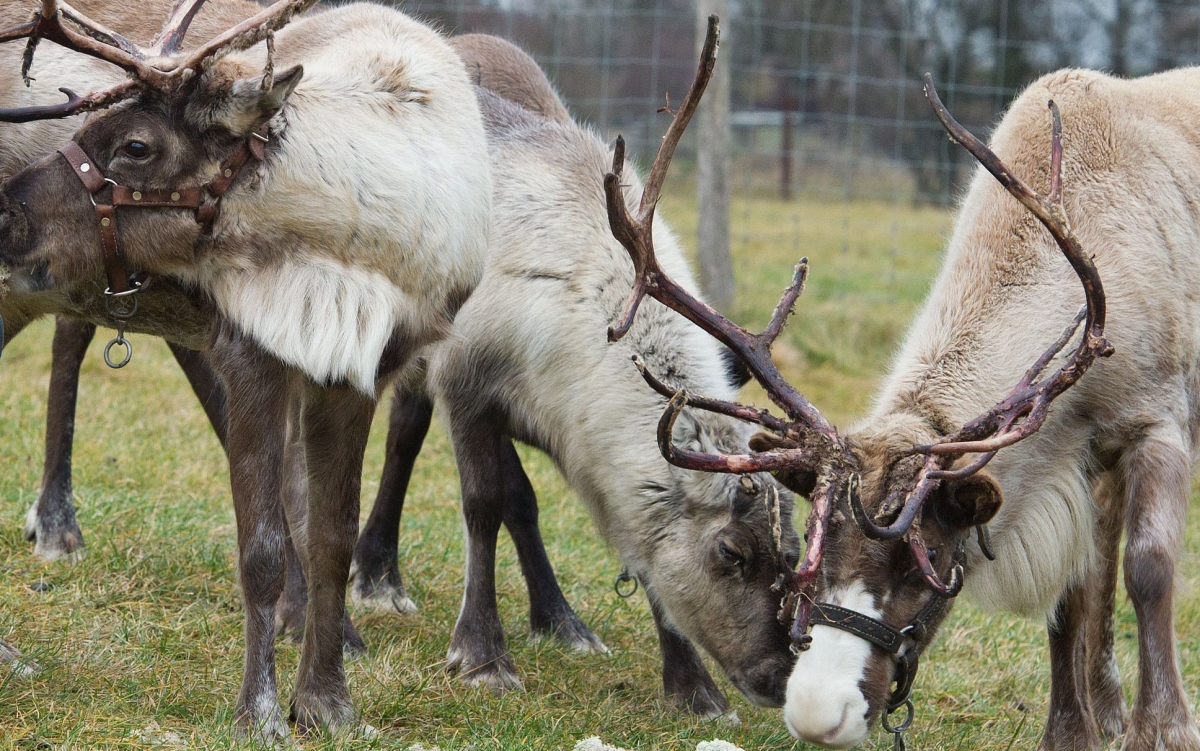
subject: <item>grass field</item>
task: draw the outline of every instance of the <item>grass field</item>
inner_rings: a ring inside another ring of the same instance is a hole
[[[0,634],[41,663],[43,672],[27,680],[0,673],[0,749],[240,748],[231,734],[231,714],[240,679],[242,622],[235,572],[234,524],[223,454],[164,345],[137,338],[135,362],[120,372],[103,367],[97,342],[84,368],[75,457],[75,493],[88,550],[80,563],[36,561],[20,529],[40,479],[51,324],[45,320],[12,343],[0,367]],[[443,749],[567,749],[591,734],[629,749],[692,749],[700,741],[720,737],[748,750],[796,748],[776,710],[754,709],[722,681],[743,723],[737,727],[694,721],[663,704],[658,655],[650,614],[642,597],[622,601],[611,590],[620,565],[596,537],[585,512],[544,456],[523,449],[529,473],[540,495],[544,535],[567,597],[612,650],[611,656],[580,656],[529,638],[524,590],[510,542],[502,540],[499,585],[501,614],[525,691],[498,697],[466,687],[440,670],[461,595],[462,555],[456,474],[446,433],[436,425],[417,466],[401,534],[401,567],[420,614],[355,613],[370,653],[348,664],[350,688],[365,721],[381,731],[375,739],[304,739],[305,748],[408,748],[418,743]],[[899,210],[887,204],[783,204],[765,201],[735,207],[736,220],[757,231],[750,243],[737,243],[738,321],[763,326],[799,255],[812,258],[811,285],[776,354],[787,375],[840,425],[862,412],[891,351],[915,310],[938,263],[949,216],[935,210]],[[909,747],[927,749],[1023,749],[1035,746],[1046,712],[1049,676],[1043,624],[978,610],[965,601],[957,605],[916,682],[917,715]],[[1200,521],[1190,519],[1177,622],[1185,680],[1194,702],[1200,682]],[[1135,678],[1135,622],[1122,595],[1118,610],[1118,652],[1128,687]],[[377,420],[366,464],[364,505],[374,497],[382,461],[383,420]],[[684,237],[692,233],[694,211],[673,197],[663,210]],[[299,655],[296,646],[281,644],[279,664],[285,702]],[[890,749],[891,738],[876,732],[870,746]]]

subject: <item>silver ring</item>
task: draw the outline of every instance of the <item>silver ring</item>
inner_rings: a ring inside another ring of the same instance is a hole
[[[127,365],[132,359],[132,347],[130,342],[122,337],[118,337],[111,340],[106,346],[103,353],[104,359],[109,368],[116,369],[120,369]],[[116,363],[111,357],[111,352],[113,347],[119,345],[125,348],[125,353],[124,358]]]

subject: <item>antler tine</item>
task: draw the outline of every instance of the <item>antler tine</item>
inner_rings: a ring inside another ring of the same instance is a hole
[[[652,230],[654,210],[675,149],[702,96],[712,74],[718,48],[719,26],[717,16],[710,16],[705,44],[695,78],[664,137],[643,191],[636,217],[630,215],[621,180],[624,163],[624,141],[618,138],[612,170],[604,180],[610,227],[614,236],[626,249],[634,263],[636,278],[631,295],[618,322],[609,329],[609,341],[617,341],[629,331],[642,299],[647,294],[682,315],[729,347],[743,361],[774,402],[784,409],[791,419],[824,436],[831,442],[837,442],[837,431],[810,402],[784,379],[771,360],[770,347],[781,330],[803,288],[807,273],[807,260],[801,261],[766,331],[756,336],[733,322],[677,284],[662,270],[655,257]]]
[[[1090,257],[1084,253],[1070,225],[1062,199],[1062,121],[1057,105],[1052,100],[1048,104],[1052,119],[1050,191],[1046,196],[1039,195],[1011,172],[992,151],[953,118],[942,103],[927,73],[925,80],[925,92],[938,118],[954,140],[960,143],[1016,198],[1047,228],[1079,278],[1085,294],[1086,305],[1081,315],[1085,330],[1073,353],[1055,373],[1040,382],[1034,382],[1044,368],[1068,343],[1081,323],[1079,317],[1033,365],[1005,399],[946,439],[924,449],[934,454],[947,455],[992,452],[1022,440],[1038,430],[1046,417],[1050,402],[1077,382],[1097,358],[1111,356],[1113,348],[1105,338],[1106,301],[1100,277]]]
[[[682,104],[674,115],[672,122],[664,136],[644,187],[640,203],[640,213],[642,218],[649,222],[659,199],[659,195],[675,150],[701,99],[714,71],[719,44],[719,18],[715,15],[710,15],[698,70]]]
[[[63,16],[77,25],[89,37],[104,44],[117,48],[139,61],[145,59],[146,55],[144,50],[120,34],[106,27],[102,24],[88,17],[65,2],[58,2],[57,4]],[[43,2],[43,17],[45,18],[45,6],[54,2]]]
[[[771,414],[768,410],[756,408],[738,403],[687,394],[687,401],[686,405],[753,423],[762,425],[779,434],[787,434],[792,428],[790,423]],[[632,361],[648,385],[657,392],[668,399],[673,398],[680,391],[667,385],[650,373],[640,355],[632,355]]]
[[[196,49],[176,67],[175,72],[195,71],[204,66],[214,57],[248,48],[261,41],[290,22],[294,16],[307,10],[315,4],[317,0],[280,0],[259,13],[214,38]]]
[[[672,439],[674,426],[679,416],[690,401],[686,391],[680,390],[672,396],[659,422],[657,436],[660,451],[668,462],[681,468],[699,471],[740,474],[764,472],[803,467],[816,467],[818,460],[816,452],[806,448],[790,449],[780,449],[753,454],[713,454],[682,449],[675,446]]]
[[[943,582],[932,563],[928,549],[925,545],[920,536],[918,527],[913,527],[905,537],[920,572],[926,584],[936,595],[946,598],[954,598],[961,592],[964,581],[961,566],[956,564],[952,567],[949,583]]]
[[[168,19],[161,30],[152,42],[150,52],[153,56],[172,55],[179,51],[192,21],[207,0],[177,0]]]
[[[137,93],[141,89],[136,81],[128,80],[102,91],[82,96],[67,88],[58,89],[68,97],[68,101],[57,105],[43,105],[18,108],[0,109],[0,122],[21,123],[40,120],[61,118],[105,108]]]

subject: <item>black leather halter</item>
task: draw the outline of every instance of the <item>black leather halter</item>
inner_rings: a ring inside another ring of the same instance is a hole
[[[894,748],[900,751],[904,749],[903,734],[911,724],[914,711],[910,696],[919,664],[919,646],[925,639],[932,623],[943,616],[961,587],[953,587],[953,595],[944,596],[932,590],[930,599],[907,626],[897,630],[879,620],[853,610],[829,603],[813,603],[809,626],[824,625],[850,633],[878,647],[888,654],[895,667],[894,686],[890,691],[881,720],[884,729],[894,735]],[[965,553],[965,544],[960,542],[951,561],[951,581],[962,582],[963,573],[961,561]],[[902,708],[908,711],[902,722],[893,724],[889,716]]]

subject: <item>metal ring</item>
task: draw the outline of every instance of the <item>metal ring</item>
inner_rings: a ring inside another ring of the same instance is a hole
[[[111,340],[106,346],[103,353],[106,364],[113,369],[120,369],[127,365],[132,359],[132,347],[130,342],[122,337],[118,337]],[[111,353],[113,347],[118,345],[124,347],[125,351],[124,357],[119,363],[112,360]]]
[[[890,733],[901,733],[906,731],[911,725],[914,718],[914,706],[911,699],[907,699],[903,704],[893,709],[886,709],[881,717],[881,724],[884,730]],[[899,725],[893,725],[890,721],[890,716],[901,709],[906,710],[906,717]]]
[[[622,598],[628,598],[632,596],[637,592],[639,585],[638,579],[629,573],[627,569],[623,569],[620,574],[616,577],[614,584],[614,590],[617,595]],[[627,590],[622,590],[622,584],[632,582],[632,587]]]
[[[134,282],[134,286],[130,289],[123,292],[113,292],[110,287],[106,287],[104,294],[106,297],[113,298],[121,298],[136,294],[141,290],[141,282]]]

